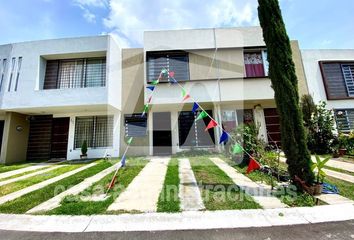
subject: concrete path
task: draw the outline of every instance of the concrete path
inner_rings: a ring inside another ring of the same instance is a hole
[[[1,173],[0,176],[0,180],[4,178],[10,177],[15,175],[20,174],[31,171],[37,170],[48,166],[49,165],[34,165],[36,166],[31,166],[15,170],[6,172],[5,173]]]
[[[326,164],[326,166],[330,166],[331,167],[348,171],[354,173],[354,164],[342,161],[334,160],[336,159],[330,159]],[[315,157],[315,156],[312,156],[312,161],[316,162]],[[323,159],[322,157],[321,159]]]
[[[51,232],[120,232],[143,231],[182,230],[247,228],[250,227],[260,227],[283,226],[314,223],[333,222],[345,221],[354,219],[354,206],[351,204],[342,204],[338,205],[329,205],[310,207],[271,209],[230,210],[224,211],[190,211],[178,213],[154,213],[132,214],[108,215],[80,216],[40,216],[8,214],[0,214],[0,230],[28,231]],[[249,234],[257,230],[251,229]],[[280,234],[285,236],[287,233],[281,232]],[[259,239],[267,239],[266,235],[265,237]]]
[[[323,170],[326,174],[327,175],[332,177],[338,179],[352,183],[354,183],[354,176],[347,174],[342,173],[335,171],[327,169],[323,169]]]
[[[331,205],[338,204],[346,204],[344,203],[354,204],[354,201],[351,200],[347,198],[337,194],[322,194],[318,196],[315,197],[326,203]]]
[[[38,171],[28,174],[18,177],[9,179],[2,182],[0,178],[0,186],[1,186],[14,182],[29,178],[34,176],[48,172],[68,165],[57,165],[52,167],[51,167]]]
[[[179,163],[179,177],[180,181],[179,192],[179,196],[181,203],[181,210],[186,211],[192,211],[205,209],[199,188],[193,172],[190,164],[189,159],[185,158],[181,159],[178,159]]]
[[[20,197],[26,194],[42,188],[56,182],[65,178],[73,175],[79,172],[89,168],[96,165],[98,163],[92,163],[76,169],[65,173],[56,177],[49,179],[34,185],[9,194],[2,197],[0,197],[0,204],[2,204]]]
[[[66,191],[63,192],[33,208],[26,212],[29,213],[42,212],[51,210],[60,206],[60,204],[63,198],[69,195],[76,195],[80,193],[89,187],[96,182],[97,182],[109,174],[117,169],[117,167],[120,168],[121,164],[120,162],[102,171],[95,175],[85,179],[85,180],[75,186],[72,187]]]
[[[168,164],[170,159],[169,157],[153,157],[150,161],[138,175],[134,179],[125,190],[120,195],[113,204],[109,206],[108,211],[115,211],[119,210],[132,211],[134,210],[144,212],[156,212],[158,199],[163,186]]]
[[[213,162],[231,178],[236,185],[237,185],[249,195],[252,196],[255,201],[262,207],[266,209],[279,208],[288,207],[283,203],[277,198],[271,195],[271,191],[269,189],[262,186],[254,182],[250,179],[244,175],[240,173],[235,169],[219,158],[209,158]]]

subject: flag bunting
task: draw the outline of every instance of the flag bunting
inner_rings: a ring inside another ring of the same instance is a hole
[[[159,80],[154,80],[150,82],[151,85],[155,85],[156,86],[159,82]]]
[[[192,112],[195,113],[199,107],[198,103],[195,102],[193,103]]]
[[[212,128],[216,127],[218,125],[216,121],[212,119],[211,119],[205,130],[206,131],[207,131]]]
[[[223,130],[222,134],[220,138],[219,144],[224,143],[222,142],[227,143],[228,139],[229,138],[228,133]]]
[[[169,74],[170,77],[173,78],[174,78],[175,72],[174,71],[170,71]]]
[[[190,95],[188,94],[186,95],[185,95],[182,101],[185,101],[190,98]]]
[[[260,165],[253,157],[251,157],[246,173],[247,174],[248,174],[253,171],[256,170],[260,169],[261,166]]]
[[[148,86],[145,88],[152,90],[150,91],[154,91],[155,87],[156,86]]]
[[[241,146],[237,143],[232,147],[232,153],[235,154],[239,154],[243,152],[243,150]]]
[[[198,116],[196,120],[196,121],[204,118],[208,116],[208,114],[203,110]]]

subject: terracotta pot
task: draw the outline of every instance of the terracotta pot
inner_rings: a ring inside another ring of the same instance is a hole
[[[344,149],[342,148],[337,151],[339,151],[339,155],[342,156],[344,156],[346,154],[347,150],[348,149]]]
[[[318,183],[314,183],[316,184],[313,186],[312,185],[313,191],[313,195],[319,195],[321,194],[323,189],[323,185]]]

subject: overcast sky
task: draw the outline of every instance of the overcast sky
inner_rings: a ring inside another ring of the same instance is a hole
[[[105,34],[109,33],[114,34],[123,47],[138,47],[142,45],[142,31],[147,30],[226,27],[252,26],[259,25],[257,14],[257,0],[111,0],[0,0],[0,44],[33,40]],[[301,48],[354,48],[354,0],[279,0],[290,39],[299,39]]]

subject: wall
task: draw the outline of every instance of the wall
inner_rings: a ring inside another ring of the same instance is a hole
[[[302,50],[302,54],[304,67],[308,84],[309,92],[313,97],[315,102],[316,103],[320,101],[327,101],[327,108],[329,109],[336,108],[334,109],[343,108],[353,108],[354,104],[354,99],[340,100],[327,100],[323,81],[322,76],[319,65],[319,61],[334,60],[350,60],[354,62],[354,49],[344,50]]]
[[[29,131],[29,121],[27,121],[26,116],[18,113],[7,112],[5,116],[5,121],[3,137],[3,142],[1,150],[1,162],[8,164],[18,162],[22,162],[26,160],[27,147]],[[22,126],[22,131],[18,131],[15,129],[19,126]]]
[[[308,94],[309,92],[307,84],[307,82],[303,65],[301,53],[298,42],[293,40],[291,43],[292,55],[295,66],[296,75],[298,80],[298,90],[300,97],[303,95]]]

